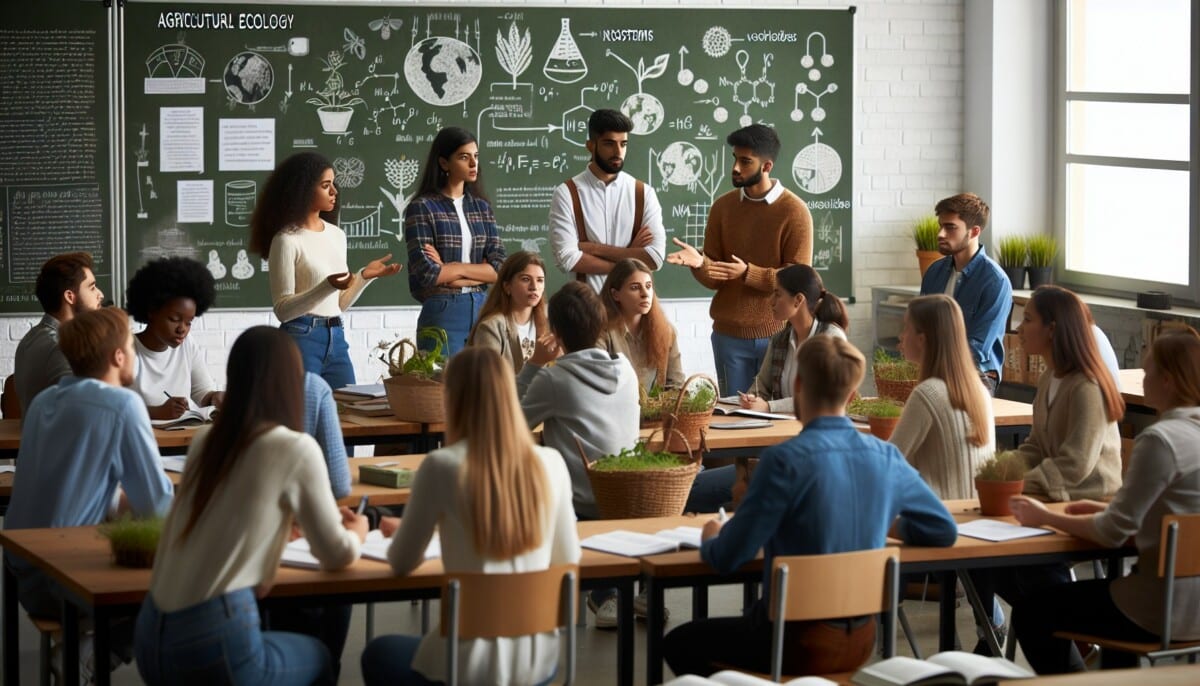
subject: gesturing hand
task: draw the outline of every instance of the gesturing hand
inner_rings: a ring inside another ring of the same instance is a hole
[[[694,247],[676,238],[671,239],[676,245],[681,247],[681,250],[667,255],[666,259],[668,263],[686,266],[690,268],[698,268],[702,266],[704,261],[703,255]]]
[[[529,361],[531,363],[537,365],[544,365],[558,358],[562,353],[557,337],[552,332],[538,337],[536,343],[534,352]]]
[[[732,261],[730,262],[710,261],[709,271],[710,275],[719,280],[732,280],[739,279],[748,271],[748,265],[742,260],[735,255],[731,255]]]
[[[339,273],[332,274],[327,277],[328,283],[336,289],[339,290],[344,290],[348,288],[352,280],[351,275],[347,272],[341,272]]]
[[[401,271],[402,265],[398,263],[389,263],[392,257],[391,252],[381,258],[369,262],[363,269],[362,273],[364,278],[371,279],[393,275]]]

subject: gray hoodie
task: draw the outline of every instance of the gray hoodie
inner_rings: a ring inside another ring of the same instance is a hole
[[[622,355],[613,355],[597,347],[564,354],[552,366],[540,367],[527,362],[516,378],[524,414],[531,429],[543,423],[543,444],[558,450],[565,459],[572,482],[574,507],[579,517],[598,518],[594,496],[575,439],[579,439],[590,460],[634,446],[639,436],[640,421],[638,379],[630,362]]]

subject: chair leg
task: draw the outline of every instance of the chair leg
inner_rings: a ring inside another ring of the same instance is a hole
[[[375,631],[375,603],[367,603],[366,608],[366,640],[368,643],[373,639]]]
[[[906,614],[903,606],[898,607],[898,616],[899,622],[906,639],[915,658],[919,660],[924,659]]]
[[[1092,561],[1093,569],[1093,574],[1095,579],[1102,579],[1106,578],[1102,562],[1098,559]]]
[[[51,639],[51,634],[44,632],[40,634],[39,669],[39,683],[42,686],[49,686],[51,682],[51,654],[52,650]]]

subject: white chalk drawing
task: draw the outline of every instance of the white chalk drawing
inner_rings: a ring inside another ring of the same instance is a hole
[[[366,47],[365,40],[356,34],[352,29],[345,27],[343,31],[344,44],[343,45],[343,52],[347,54],[353,54],[361,61],[365,59],[366,55]]]
[[[225,196],[225,223],[230,226],[237,227],[249,227],[250,219],[255,205],[257,193],[255,180],[249,179],[237,179],[226,183],[224,188]]]
[[[543,67],[543,74],[549,79],[558,83],[567,84],[575,83],[586,77],[588,73],[588,67],[571,32],[570,18],[561,18],[561,25],[560,32],[549,54]]]
[[[741,106],[743,111],[739,119],[740,125],[744,127],[753,123],[753,118],[749,112],[751,106],[767,107],[774,102],[775,83],[768,78],[768,72],[774,58],[773,53],[764,53],[761,74],[755,79],[748,78],[747,72],[750,56],[749,52],[739,49],[735,55],[735,60],[739,68],[740,76],[735,82],[721,76],[719,82],[721,86],[730,87],[732,92],[731,98],[734,103]]]
[[[459,14],[431,14],[426,19],[426,38],[416,42],[417,22],[413,23],[414,42],[404,60],[403,71],[407,82],[415,94],[427,103],[437,106],[448,106],[463,103],[474,93],[482,78],[482,62],[479,49],[480,37],[479,20],[474,21],[475,48],[468,43],[472,35],[471,27],[463,26]],[[432,22],[441,20],[453,21],[455,25],[454,36],[432,35]]]
[[[819,215],[815,222],[816,226],[812,267],[820,271],[828,270],[836,263],[844,262],[844,233],[842,225],[835,225],[832,211],[825,211]]]
[[[210,250],[206,267],[215,280],[221,280],[225,278],[227,274],[227,270],[221,261],[217,250]]]
[[[721,106],[719,96],[710,98],[693,101],[693,104],[710,104],[714,106],[712,117],[716,123],[724,123],[728,120],[729,114],[727,108]]]
[[[704,34],[702,40],[702,47],[704,51],[709,57],[716,58],[724,57],[730,49],[732,44],[732,38],[730,32],[722,26],[712,26]]]
[[[662,191],[669,185],[684,186],[692,186],[700,179],[704,165],[702,152],[694,144],[684,141],[675,141],[668,145],[660,154],[656,155],[652,148],[650,152],[651,170],[656,166],[660,174]],[[649,180],[653,185],[653,176]]]
[[[669,61],[669,53],[658,55],[650,66],[645,65],[644,59],[639,58],[636,68],[610,49],[604,54],[615,59],[633,72],[638,84],[638,91],[628,96],[620,106],[620,110],[633,121],[634,127],[631,133],[637,135],[651,134],[661,126],[665,118],[665,112],[661,101],[655,95],[643,92],[643,84],[645,80],[657,78],[665,74]]]
[[[343,55],[335,51],[329,51],[327,58],[321,60],[324,65],[323,71],[328,73],[324,88],[316,92],[315,96],[308,99],[306,103],[317,106],[317,113],[321,123],[323,132],[327,134],[342,134],[347,133],[355,105],[365,104],[364,100],[357,96],[351,97],[344,87],[344,80],[339,71],[345,64]]]
[[[332,161],[335,177],[335,182],[338,187],[347,188],[355,188],[361,185],[365,171],[365,164],[362,159],[355,157],[344,158],[339,156]]]
[[[812,134],[814,141],[799,151],[794,158],[792,164],[793,179],[806,192],[814,194],[823,194],[833,189],[841,179],[843,169],[842,160],[836,150],[828,145],[820,142],[820,137],[824,133],[818,128],[814,128]]]
[[[169,257],[183,257],[194,260],[198,259],[198,252],[189,242],[190,234],[186,231],[174,226],[144,234],[144,246],[140,251],[143,262]],[[153,235],[152,240],[149,235]]]
[[[247,253],[245,249],[239,249],[236,256],[236,261],[234,265],[230,270],[233,278],[240,280],[246,280],[252,277],[254,273],[253,265],[250,262]]]
[[[382,133],[382,124],[386,122],[387,116],[382,123],[380,117],[386,114],[390,116],[392,125],[399,127],[401,131],[406,130],[408,122],[418,113],[417,109],[409,106],[404,102],[392,104],[390,94],[384,97],[384,105],[372,110],[372,120],[375,125],[375,134]]]
[[[501,68],[512,77],[512,88],[516,88],[518,84],[517,80],[520,75],[526,71],[532,62],[532,47],[530,31],[527,27],[522,36],[515,21],[510,23],[507,39],[497,28],[496,45],[496,55]]]
[[[139,207],[136,216],[140,219],[148,219],[148,214],[144,208],[141,189],[142,182],[142,168],[149,168],[149,153],[146,147],[146,139],[148,135],[145,123],[143,123],[139,132],[140,146],[135,152],[136,160],[136,173],[137,181],[135,185],[137,187]]]
[[[147,68],[148,76],[153,79],[199,78],[204,76],[205,60],[198,52],[184,44],[181,39],[179,43],[164,45],[157,48],[149,55],[145,62]]]
[[[392,19],[390,15],[385,15],[383,18],[371,21],[368,25],[371,30],[379,32],[381,40],[388,41],[392,31],[397,31],[403,26],[403,21],[399,19]]]
[[[800,82],[795,86],[794,106],[790,114],[792,121],[798,122],[803,120],[804,112],[800,105],[800,95],[811,95],[816,103],[810,113],[814,122],[822,122],[826,117],[828,112],[820,105],[821,98],[828,94],[836,93],[838,89],[837,83],[830,83],[819,93],[815,92],[805,82]]]
[[[381,187],[379,189],[389,201],[398,214],[395,220],[397,227],[395,232],[382,231],[394,236],[400,241],[403,242],[403,212],[412,196],[405,195],[405,190],[416,180],[419,170],[419,162],[415,159],[402,158],[398,159],[386,159],[384,163],[386,177],[394,192]]]
[[[377,79],[391,79],[391,83],[390,88],[376,87],[376,95],[383,95],[388,97],[399,93],[398,84],[400,76],[399,72],[383,73],[385,72],[377,72],[377,68],[384,64],[384,59],[382,55],[377,55],[368,66],[368,74],[361,79],[355,81],[354,88],[357,90],[370,81]]]
[[[280,99],[279,106],[280,111],[283,115],[287,113],[290,103],[291,98],[294,92],[292,86],[293,66],[290,62],[288,65],[288,76],[287,87],[284,93],[284,97]]]
[[[518,240],[522,251],[523,250],[540,254],[541,250],[540,246],[548,242],[548,239],[544,237],[519,238]]]
[[[264,53],[286,53],[293,57],[303,57],[308,55],[310,44],[309,38],[305,37],[291,37],[285,45],[281,46],[276,45],[260,46],[245,46],[246,50]]]
[[[269,271],[269,263],[267,259],[260,259],[260,272],[265,273]]]
[[[358,219],[349,221],[341,221],[339,225],[345,233],[347,238],[377,238],[381,236],[381,219],[382,203],[380,202],[372,212]]]
[[[580,104],[575,106],[563,113],[562,126],[562,134],[565,141],[578,147],[585,147],[588,136],[587,122],[594,109],[586,104],[586,93],[591,92],[596,92],[600,89],[595,86],[588,86],[580,88]]]
[[[800,60],[802,68],[809,69],[808,76],[810,81],[819,81],[822,75],[820,69],[815,68],[816,61],[814,59],[812,48],[813,37],[820,38],[820,64],[824,67],[828,68],[833,66],[835,62],[834,57],[827,52],[826,36],[820,32],[812,32],[806,37],[805,54]]]
[[[149,199],[154,200],[158,198],[158,195],[155,188],[152,177],[148,174],[145,178],[145,184],[149,189]]]
[[[222,79],[231,108],[235,103],[251,107],[264,100],[270,95],[274,85],[274,70],[269,61],[262,55],[253,51],[243,51],[234,56],[225,67]]]
[[[679,55],[679,61],[680,65],[676,77],[678,83],[684,87],[691,85],[695,77],[694,72],[684,66],[684,56],[689,52],[686,46],[681,46],[678,51]]]

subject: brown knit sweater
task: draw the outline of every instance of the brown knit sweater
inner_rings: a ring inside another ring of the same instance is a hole
[[[741,199],[741,189],[734,189],[718,198],[710,208],[703,249],[705,260],[701,267],[692,270],[694,277],[705,287],[716,290],[710,309],[714,332],[738,338],[767,338],[780,329],[780,322],[773,317],[770,299],[776,283],[775,271],[791,264],[812,264],[812,217],[805,202],[787,189],[772,203]],[[749,265],[743,279],[719,282],[710,275],[710,261],[730,262],[734,254]]]

